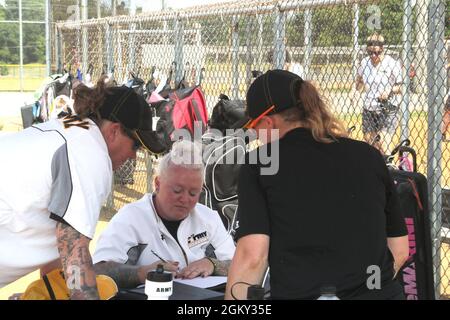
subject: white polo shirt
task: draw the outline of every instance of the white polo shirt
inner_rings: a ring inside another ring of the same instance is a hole
[[[112,166],[105,141],[98,127],[90,120],[86,120],[89,124],[89,130],[75,125],[65,128],[60,120],[55,119],[26,129],[18,133],[0,138],[0,287],[9,283],[59,257],[56,240],[56,220],[62,220],[87,237],[93,237],[101,207],[110,191],[112,176]]]
[[[138,201],[124,206],[112,219],[98,240],[93,262],[110,261],[135,265],[147,265],[160,260],[150,252],[153,250],[165,260],[178,261],[180,269],[195,261],[204,258],[207,252],[213,253],[218,260],[231,260],[234,254],[235,246],[231,237],[227,232],[217,212],[201,204],[197,204],[187,217],[180,223],[177,233],[179,243],[174,239],[157,214],[154,208],[152,194],[147,194]]]
[[[358,69],[358,75],[362,77],[365,87],[366,92],[364,100],[364,109],[371,111],[377,111],[379,108],[378,97],[384,92],[390,92],[395,83],[402,83],[402,73],[400,63],[388,55],[384,55],[384,57],[380,63],[376,66],[373,65],[369,57],[365,57],[362,61]],[[391,99],[392,103],[398,106],[400,102],[400,95],[394,95]]]

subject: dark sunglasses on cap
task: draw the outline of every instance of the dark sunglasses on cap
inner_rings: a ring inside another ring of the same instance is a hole
[[[142,144],[135,132],[128,129],[122,125],[122,128],[124,132],[127,136],[133,140],[133,144],[132,148],[134,152],[135,151],[139,150],[142,146]]]
[[[260,115],[256,118],[254,119],[250,119],[244,126],[244,128],[249,129],[253,129],[263,117],[269,114],[275,107],[273,104],[272,106],[267,109]]]
[[[367,47],[373,46],[377,46],[382,47],[384,46],[384,42],[382,41],[370,41],[368,42],[367,43]]]
[[[381,50],[378,51],[374,50],[367,50],[368,55],[370,56],[374,55],[377,56],[381,55],[383,51]]]

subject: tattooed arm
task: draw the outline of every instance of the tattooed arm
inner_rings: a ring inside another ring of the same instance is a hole
[[[222,260],[222,261],[212,258],[208,258],[215,264],[214,266],[214,270],[212,275],[217,276],[227,276],[228,274],[228,270],[231,263],[231,260]]]
[[[94,269],[97,274],[103,274],[111,277],[116,283],[119,288],[132,288],[137,286],[143,283],[145,279],[142,279],[142,272],[140,271],[138,266],[124,264],[112,261],[102,261],[94,264]]]
[[[164,270],[169,271],[175,272],[177,270],[178,262],[173,262],[169,261],[168,263],[156,262],[149,265],[137,266],[136,265],[124,264],[112,261],[102,261],[95,264],[94,268],[97,274],[102,274],[110,276],[115,281],[119,288],[133,288],[139,285],[144,283],[148,272],[152,270],[155,270],[158,264],[162,264],[164,266]]]
[[[70,290],[70,297],[74,300],[90,300],[99,299],[99,297],[96,282],[96,275],[92,263],[91,256],[89,250],[89,245],[90,239],[86,237],[67,224],[58,222],[56,231],[58,248],[65,276],[66,281]]]

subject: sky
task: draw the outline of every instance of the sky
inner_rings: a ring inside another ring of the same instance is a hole
[[[166,6],[173,8],[180,8],[194,6],[198,5],[211,4],[230,1],[232,0],[165,0]],[[160,0],[135,0],[137,7],[142,7],[144,11],[160,10],[162,1]],[[0,5],[5,6],[5,0],[0,0]],[[109,2],[108,0],[104,2]]]
[[[219,3],[224,2],[229,2],[233,0],[165,0],[166,7],[175,8],[181,8],[200,5]],[[135,0],[138,7],[142,7],[144,12],[148,11],[161,10],[161,0]]]

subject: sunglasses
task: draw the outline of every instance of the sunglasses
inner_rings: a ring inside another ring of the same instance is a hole
[[[373,47],[376,46],[383,47],[384,45],[384,41],[371,41],[367,42],[367,45],[368,47],[373,46]]]
[[[383,51],[382,50],[378,51],[371,50],[367,50],[368,55],[370,56],[374,55],[377,56],[381,55]]]
[[[135,151],[139,150],[142,146],[142,144],[139,139],[138,139],[135,131],[132,131],[123,126],[122,127],[122,128],[124,132],[129,138],[133,140],[133,144],[132,148],[134,152]]]
[[[275,105],[273,105],[270,107],[260,115],[256,118],[252,120],[252,119],[247,122],[244,126],[244,128],[249,129],[253,129],[262,118],[272,111],[275,107]]]

